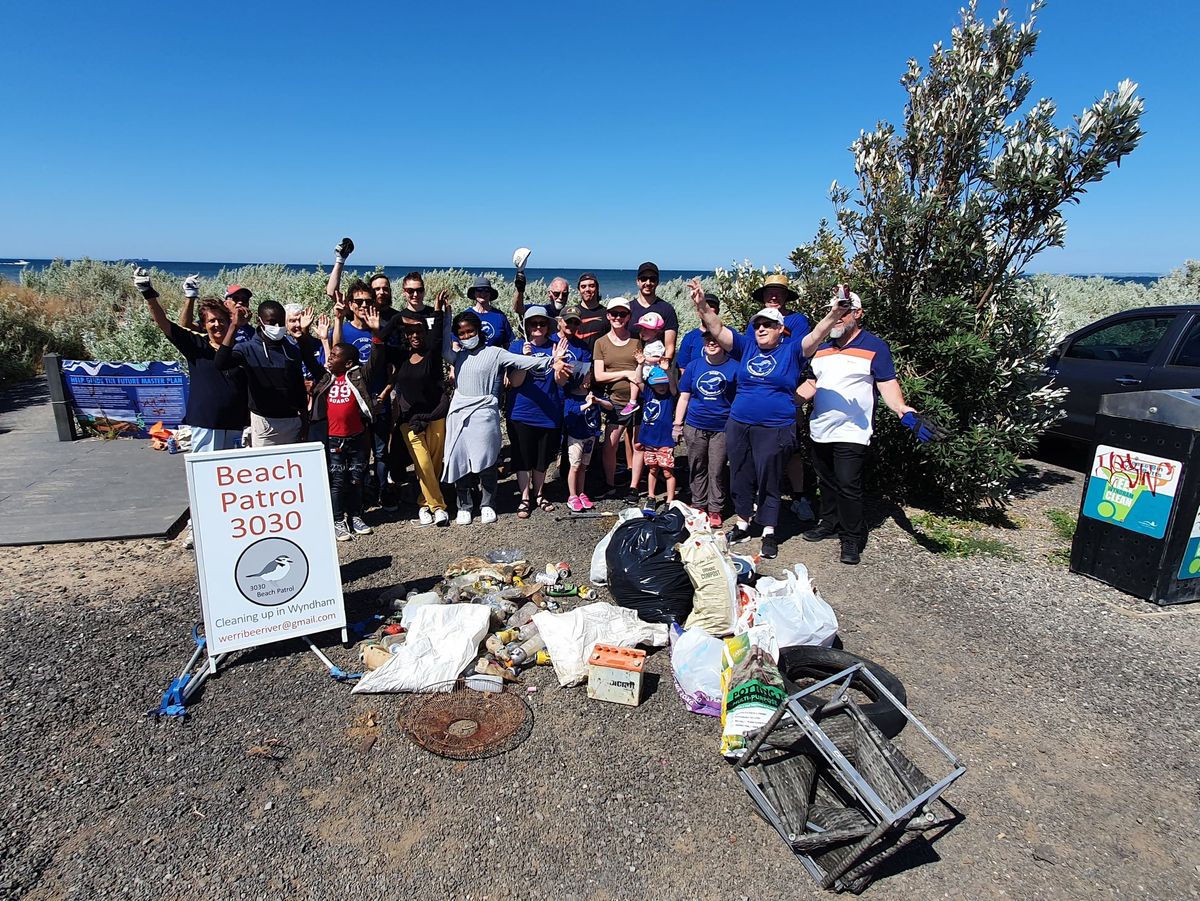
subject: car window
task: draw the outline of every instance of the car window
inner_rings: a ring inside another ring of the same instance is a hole
[[[1175,315],[1159,315],[1126,319],[1103,327],[1080,338],[1071,344],[1064,356],[1070,358],[1133,363],[1146,363],[1156,347],[1173,323]]]
[[[1200,318],[1193,325],[1171,361],[1171,365],[1194,367],[1200,367]]]

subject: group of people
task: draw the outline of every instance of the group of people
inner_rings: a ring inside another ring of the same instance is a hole
[[[645,474],[647,499],[675,499],[676,447],[686,447],[691,504],[721,527],[732,494],[731,544],[760,536],[762,556],[775,558],[785,476],[804,514],[800,433],[807,403],[811,461],[820,486],[819,519],[802,537],[811,541],[840,538],[842,562],[857,564],[866,538],[861,480],[877,394],[923,442],[938,435],[903,399],[887,344],[862,328],[863,301],[843,286],[817,323],[788,308],[799,298],[784,275],[773,275],[753,295],[760,308],[743,334],[723,324],[719,299],[703,291],[697,278],[688,286],[701,326],[681,337],[675,308],[657,296],[659,269],[649,261],[638,267],[636,297],[603,300],[594,272],[578,277],[576,304],[565,278],[551,280],[545,301],[527,303],[524,272],[517,272],[513,302],[518,328],[494,304],[499,294],[486,277],[477,278],[466,294],[472,305],[454,314],[445,290],[428,306],[420,271],[402,278],[403,306],[393,306],[391,280],[380,272],[341,289],[342,272],[354,245],[347,237],[338,244],[327,288],[333,317],[267,299],[257,306],[257,327],[250,327],[251,290],[231,284],[223,301],[199,299],[195,278],[184,280],[185,305],[177,323],[169,321],[144,269],[134,274],[154,321],[188,361],[191,384],[186,414],[194,452],[226,449],[245,439],[257,447],[320,439],[327,450],[336,536],[342,541],[372,531],[361,515],[370,502],[392,511],[410,460],[420,496],[417,523],[445,527],[451,521],[442,485],[454,487],[456,524],[497,522],[496,493],[502,467],[502,421],[518,488],[517,518],[556,508],[544,490],[547,471],[561,458],[570,512],[585,512],[596,504],[588,493],[589,465],[599,449],[600,499],[636,498]]]

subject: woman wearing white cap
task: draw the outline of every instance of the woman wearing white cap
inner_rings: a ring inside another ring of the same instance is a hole
[[[777,557],[775,530],[779,517],[781,476],[796,447],[794,393],[801,382],[807,361],[841,318],[836,306],[810,331],[784,342],[785,318],[776,307],[763,307],[750,320],[754,336],[752,341],[723,325],[719,314],[706,303],[698,278],[689,285],[696,311],[707,332],[738,362],[737,386],[726,430],[727,451],[730,465],[732,494],[737,522],[727,536],[732,544],[748,541],[755,526],[762,529],[762,557]]]

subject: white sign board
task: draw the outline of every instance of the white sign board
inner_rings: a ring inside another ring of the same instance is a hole
[[[206,639],[210,658],[234,650],[346,627],[345,609],[333,525],[324,446],[318,442],[274,447],[241,449],[186,455],[185,460]]]

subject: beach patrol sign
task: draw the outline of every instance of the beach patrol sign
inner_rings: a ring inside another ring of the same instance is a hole
[[[210,661],[227,652],[319,632],[345,628],[346,618],[334,532],[324,446],[318,442],[274,447],[240,449],[187,455],[185,459],[201,599]]]

